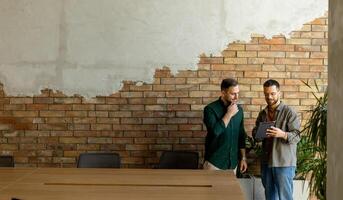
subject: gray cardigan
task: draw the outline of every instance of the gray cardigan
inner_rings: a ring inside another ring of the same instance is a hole
[[[297,144],[300,140],[300,121],[298,117],[296,112],[290,107],[281,102],[276,109],[276,122],[275,126],[281,129],[286,132],[287,136],[287,140],[280,138],[273,138],[273,143],[271,159],[270,160],[264,150],[266,146],[264,141],[262,141],[263,154],[262,155],[261,162],[266,164],[267,162],[270,167],[283,167],[296,166],[297,159],[296,156]],[[256,120],[255,126],[252,133],[254,138],[260,121],[267,121],[267,111],[268,113],[267,107],[260,112]]]

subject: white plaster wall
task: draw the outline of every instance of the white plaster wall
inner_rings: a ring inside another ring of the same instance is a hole
[[[171,68],[174,73],[181,69],[195,69],[201,53],[219,55],[229,42],[236,40],[249,40],[252,33],[264,34],[268,37],[281,33],[286,35],[311,20],[324,14],[328,7],[328,0],[266,0],[262,1],[250,0],[239,1],[231,0],[96,0],[0,0],[0,81],[4,84],[6,93],[10,95],[27,95],[38,94],[41,88],[48,88],[60,90],[69,95],[78,94],[88,97],[99,95],[108,95],[120,89],[122,80],[144,81],[151,82],[155,69],[167,66]]]

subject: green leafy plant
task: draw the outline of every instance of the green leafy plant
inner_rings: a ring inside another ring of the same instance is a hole
[[[319,97],[314,93],[312,93],[317,101],[316,105],[309,111],[311,112],[310,117],[306,123],[303,130],[301,132],[302,138],[298,146],[298,159],[297,178],[309,178],[309,182],[311,191],[319,199],[325,199],[326,190],[327,152],[327,110],[328,94],[326,89],[324,95]],[[319,90],[317,84],[315,84],[318,92]],[[304,82],[307,86],[311,88],[308,84]]]

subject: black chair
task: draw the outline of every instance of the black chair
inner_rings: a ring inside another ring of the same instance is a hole
[[[198,163],[199,157],[198,152],[182,151],[164,151],[161,156],[158,167],[160,169],[198,169]]]
[[[77,164],[77,168],[120,168],[120,158],[119,154],[115,153],[83,153],[79,155],[79,158]]]
[[[13,156],[0,156],[0,167],[14,167],[14,160]]]

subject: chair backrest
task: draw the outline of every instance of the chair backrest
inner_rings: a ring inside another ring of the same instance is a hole
[[[182,151],[164,151],[161,156],[158,167],[160,169],[198,169],[198,163],[199,157],[198,152]]]
[[[14,160],[13,156],[0,156],[0,167],[14,167]]]
[[[77,168],[120,168],[120,158],[119,154],[115,153],[83,153],[79,155],[79,158],[77,164]]]

